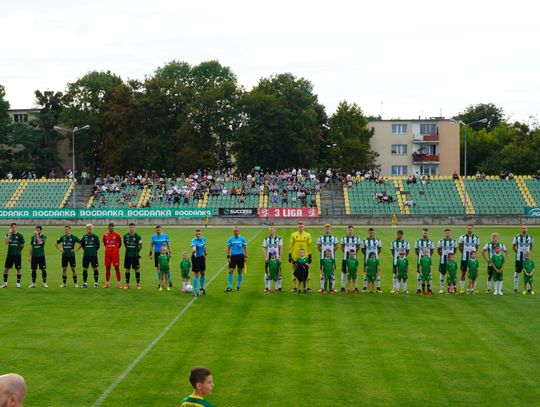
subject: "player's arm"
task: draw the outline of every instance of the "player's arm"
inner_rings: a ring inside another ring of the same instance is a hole
[[[248,249],[247,242],[244,241],[243,243],[244,249],[244,259],[247,260],[248,256]]]
[[[342,241],[341,246],[342,252],[345,253],[345,245]]]
[[[9,243],[9,237],[12,231],[12,230],[10,227],[9,230],[7,234],[5,236],[5,244],[8,245]]]
[[[517,253],[517,240],[515,237],[512,244],[513,251],[516,253]]]
[[[121,234],[116,233],[117,237],[118,237],[117,242],[118,240],[118,249],[122,247],[122,239],[120,235]]]
[[[490,261],[486,255],[487,249],[488,248],[484,247],[481,253],[483,258],[484,258],[486,262],[490,263]]]
[[[417,257],[419,256],[420,252],[418,242],[415,245],[415,253]]]
[[[172,258],[172,248],[170,242],[170,240],[167,240],[166,242],[167,246],[167,250],[170,258],[171,256]]]
[[[283,245],[281,242],[278,246],[279,252],[279,253],[278,259],[280,263],[281,265],[282,255]]]
[[[227,242],[226,253],[227,260],[228,259],[230,259],[230,255],[231,249],[230,242]]]
[[[58,240],[55,244],[56,249],[61,253],[65,252],[64,251],[63,248],[61,248],[59,244],[60,243]]]
[[[439,245],[438,244],[437,251],[439,256],[442,256],[442,247]]]
[[[101,246],[101,244],[100,239],[96,236],[95,235],[96,249],[97,250],[99,250]]]

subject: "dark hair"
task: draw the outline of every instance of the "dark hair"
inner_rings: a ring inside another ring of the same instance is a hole
[[[157,225],[155,228],[155,229],[160,228],[161,228],[161,225]]]
[[[447,228],[447,229],[444,230],[444,232],[450,232],[451,230]]]
[[[370,227],[368,230],[368,232],[374,231],[374,228]]]
[[[198,383],[203,383],[208,376],[212,374],[210,370],[204,367],[197,367],[192,369],[189,376],[189,380],[193,388],[195,388]]]
[[[473,225],[472,224],[468,224],[467,227],[473,227]]]
[[[68,228],[71,229],[71,226],[69,225],[65,225],[64,228]]]
[[[349,224],[348,229],[351,229],[355,227],[351,225],[350,225]]]
[[[428,229],[429,228],[423,228],[422,231],[426,231],[427,233]]]
[[[403,235],[403,230],[397,230],[397,234]]]
[[[17,224],[13,222],[13,223],[10,224],[10,227],[17,226]]]
[[[196,229],[195,232],[199,232],[202,230],[200,229]]]
[[[129,227],[133,226],[137,226],[133,223],[129,223],[128,227],[129,225]]]
[[[110,222],[108,225],[108,227],[112,227],[110,226],[114,227],[114,223]]]
[[[42,230],[42,226],[36,226],[35,229],[39,229],[41,231]]]

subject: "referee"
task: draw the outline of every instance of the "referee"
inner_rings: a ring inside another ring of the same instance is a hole
[[[236,267],[238,270],[238,276],[236,289],[240,292],[240,287],[243,276],[242,274],[245,267],[245,262],[247,261],[248,255],[247,243],[244,237],[240,236],[239,229],[236,225],[233,230],[233,235],[227,242],[227,258],[229,265],[228,284],[225,292],[232,292],[233,274]]]
[[[200,290],[203,295],[207,295],[204,287],[205,279],[206,262],[205,262],[207,254],[206,247],[206,238],[202,234],[200,229],[195,230],[195,238],[193,238],[191,242],[192,252],[192,270],[195,276],[193,288],[195,297],[199,297],[199,290],[198,286],[200,280]]]

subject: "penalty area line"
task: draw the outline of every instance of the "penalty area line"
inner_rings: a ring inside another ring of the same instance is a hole
[[[101,405],[116,388],[131,372],[162,338],[167,333],[195,302],[199,298],[193,297],[182,309],[170,323],[155,337],[139,355],[118,377],[100,396],[92,405],[93,407],[97,407]],[[209,280],[206,286],[209,286],[227,266],[227,262]],[[248,242],[248,243],[255,239],[263,229],[262,227]]]

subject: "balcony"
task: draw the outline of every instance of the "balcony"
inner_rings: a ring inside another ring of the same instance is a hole
[[[414,135],[413,133],[413,143],[438,143],[439,141],[439,135],[437,134],[419,134],[415,133]]]
[[[437,154],[428,154],[416,152],[412,154],[414,164],[429,163],[438,163],[439,161],[439,155]]]

